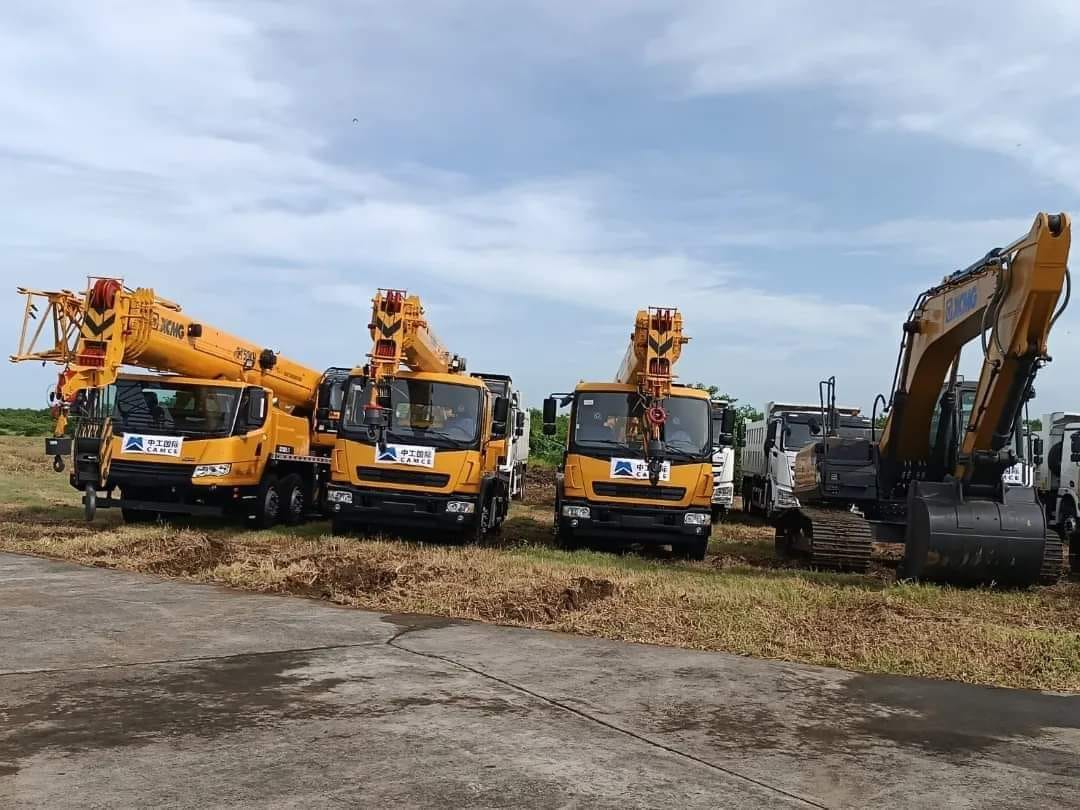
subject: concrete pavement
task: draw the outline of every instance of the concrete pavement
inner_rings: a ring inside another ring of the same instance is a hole
[[[834,670],[419,617],[379,615],[301,599],[254,595],[12,555],[0,555],[0,807],[235,806],[538,807],[905,807],[1080,806],[1080,698],[981,688],[912,679],[861,676]]]

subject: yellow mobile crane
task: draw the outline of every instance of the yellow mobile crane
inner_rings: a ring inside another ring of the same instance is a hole
[[[493,425],[508,425],[509,400],[493,393],[483,378],[467,375],[465,358],[450,353],[431,332],[419,298],[402,290],[379,289],[374,297],[369,329],[374,343],[366,365],[353,371],[347,383],[344,412],[334,453],[328,495],[335,534],[370,527],[455,533],[474,540],[497,528],[506,517],[511,492],[509,475],[500,468],[507,452],[505,439],[493,441]]]
[[[150,521],[163,514],[243,516],[262,528],[280,520],[296,524],[310,507],[321,501],[339,418],[346,370],[333,368],[321,373],[185,315],[178,304],[158,297],[151,288],[128,289],[120,278],[89,278],[87,292],[18,290],[27,300],[18,351],[10,360],[55,362],[63,366],[52,399],[57,430],[45,447],[58,472],[64,470],[64,456],[72,456],[71,485],[82,492],[87,519],[92,519],[97,508],[120,506],[127,522]],[[121,371],[127,365],[159,373],[135,374]]]
[[[551,395],[544,403],[544,433],[554,436],[558,406],[571,405],[566,451],[556,484],[555,526],[561,544],[568,549],[593,539],[669,545],[695,559],[704,559],[710,538],[712,485],[711,403],[707,391],[675,385],[673,368],[689,338],[684,336],[682,318],[676,309],[652,307],[638,312],[627,352],[614,382],[580,382],[572,393]],[[721,430],[731,432],[734,412],[727,410]]]
[[[833,390],[824,397],[822,439],[801,449],[795,460],[794,490],[801,507],[786,511],[776,531],[780,551],[805,555],[817,567],[866,570],[873,540],[905,542],[901,577],[966,582],[991,582],[1020,585],[1058,579],[1062,565],[1062,546],[1056,535],[1047,534],[1045,518],[1033,486],[1006,485],[1001,475],[1018,462],[1015,447],[1026,402],[1034,395],[1033,384],[1038,369],[1051,359],[1046,351],[1049,332],[1069,301],[1058,302],[1067,286],[1071,225],[1068,215],[1039,213],[1027,235],[951,275],[918,297],[904,326],[887,418],[880,437],[846,438],[837,435]],[[981,337],[982,363],[977,386],[961,383],[958,376],[961,349]]]

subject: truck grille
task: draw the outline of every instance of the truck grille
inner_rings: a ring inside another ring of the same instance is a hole
[[[125,461],[114,460],[109,467],[109,482],[118,485],[130,484],[146,487],[173,486],[190,484],[195,466],[190,464],[178,464]]]
[[[655,487],[647,484],[641,485],[618,483],[598,482],[593,484],[593,491],[596,496],[669,501],[681,501],[687,491],[681,487],[659,486]]]
[[[400,484],[440,488],[444,487],[449,483],[449,474],[429,472],[419,472],[388,468],[378,468],[359,466],[357,470],[358,480],[392,484]]]

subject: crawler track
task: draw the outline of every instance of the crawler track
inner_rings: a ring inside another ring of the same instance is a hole
[[[809,508],[803,507],[799,512],[801,519],[798,530],[791,525],[786,528],[777,530],[777,548],[782,554],[805,557],[812,568],[864,573],[868,570],[872,551],[872,535],[870,525],[864,518],[847,511]]]
[[[1063,543],[1057,534],[1048,532],[1045,541],[1043,559],[1039,579],[1040,584],[1052,585],[1060,579],[1063,571],[1064,553]]]

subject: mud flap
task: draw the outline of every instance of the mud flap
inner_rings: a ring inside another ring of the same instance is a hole
[[[1039,581],[1044,551],[1046,526],[1044,514],[1033,489],[1006,488],[1003,501],[964,498],[959,482],[913,482],[909,490],[904,559],[898,572],[901,578],[966,584],[993,583],[1012,586],[1033,585]]]

